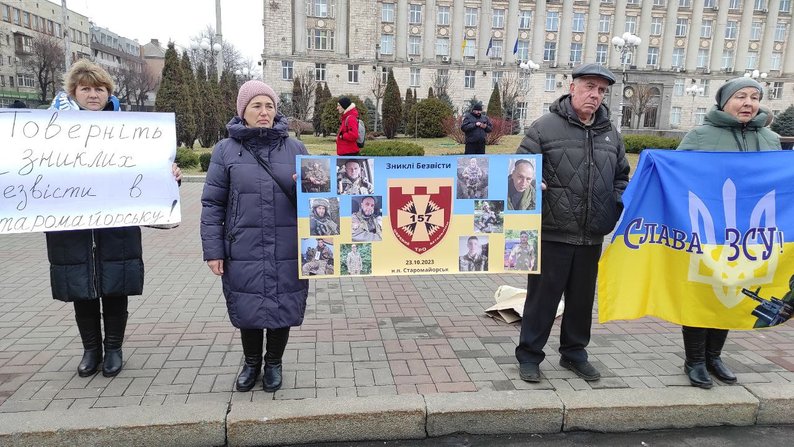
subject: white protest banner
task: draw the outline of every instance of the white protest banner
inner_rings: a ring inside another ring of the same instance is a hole
[[[178,186],[172,174],[176,143],[174,115],[162,113],[56,111],[48,110],[0,109],[0,234],[179,223],[181,219]]]

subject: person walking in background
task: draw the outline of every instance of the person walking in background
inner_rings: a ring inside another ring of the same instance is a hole
[[[482,102],[477,102],[465,116],[461,125],[461,129],[465,135],[465,154],[485,154],[486,134],[491,132],[493,127],[491,120],[487,116],[482,113]]]
[[[213,274],[221,276],[230,322],[240,330],[244,359],[244,365],[236,381],[237,391],[248,391],[253,388],[262,370],[263,348],[265,342],[263,389],[273,393],[282,386],[282,357],[287,344],[291,327],[302,325],[308,294],[308,281],[298,279],[297,213],[294,204],[296,169],[295,155],[306,155],[307,151],[302,143],[288,136],[287,118],[277,111],[278,96],[271,87],[259,80],[250,80],[240,87],[237,97],[237,115],[226,125],[230,136],[218,143],[213,151],[202,196],[202,208],[200,229],[204,258]]]
[[[9,108],[21,109],[28,108],[27,104],[24,102],[18,99],[17,98],[10,106],[9,104]]]
[[[336,141],[337,155],[342,156],[355,156],[360,154],[360,149],[356,142],[359,137],[358,119],[359,115],[356,104],[351,102],[349,98],[343,96],[338,100],[337,109],[341,117],[340,128],[337,134]]]
[[[143,294],[144,270],[140,227],[127,227],[48,232],[46,238],[52,294],[54,299],[73,303],[76,321],[85,352],[76,370],[81,378],[96,374],[101,364],[104,377],[114,377],[121,371],[123,364],[122,348],[128,316],[128,296]],[[98,64],[82,59],[75,62],[65,76],[65,90],[55,96],[50,109],[64,111],[119,111],[119,101],[112,94],[114,86],[111,76]],[[177,182],[181,182],[181,171],[174,163],[172,172]],[[102,333],[102,321],[104,321],[104,341]]]
[[[589,344],[596,279],[604,235],[612,231],[622,211],[621,196],[627,185],[629,168],[621,135],[612,125],[608,108],[602,104],[606,91],[615,81],[614,74],[600,64],[583,64],[573,70],[569,93],[558,98],[549,108],[550,112],[542,116],[530,125],[516,153],[542,154],[544,199],[542,204],[541,258],[542,273],[528,276],[527,294],[523,315],[533,316],[522,320],[519,341],[516,351],[521,379],[530,382],[540,382],[539,364],[545,357],[543,349],[548,340],[561,296],[566,295],[560,338],[560,365],[587,381],[599,380],[600,374],[590,362],[585,348]]]
[[[779,136],[766,126],[771,123],[769,110],[761,107],[760,102],[763,97],[763,88],[761,84],[747,76],[726,81],[716,92],[716,103],[705,116],[704,124],[688,132],[678,146],[677,150],[686,150],[732,152],[753,152],[782,149]],[[721,352],[729,331],[723,329],[682,326],[685,355],[684,369],[692,386],[709,389],[713,386],[709,372],[723,382],[731,384],[737,381],[735,374],[725,365],[721,358]]]

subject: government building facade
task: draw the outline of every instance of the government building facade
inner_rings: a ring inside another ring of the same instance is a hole
[[[441,84],[459,112],[475,97],[486,104],[495,84],[514,86],[513,114],[524,127],[547,111],[551,102],[569,90],[571,69],[582,63],[600,63],[611,69],[618,78],[605,101],[624,130],[686,130],[702,122],[707,110],[714,104],[714,93],[726,80],[747,74],[756,78],[765,88],[763,104],[777,113],[786,109],[794,99],[794,46],[791,42],[792,0],[441,0],[263,0],[264,18],[263,78],[279,92],[291,92],[294,76],[309,72],[319,81],[327,83],[333,95],[350,94],[373,98],[372,87],[392,69],[403,96],[407,88],[415,89],[420,99],[427,97],[429,87]]]

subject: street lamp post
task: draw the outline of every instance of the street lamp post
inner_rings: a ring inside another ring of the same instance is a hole
[[[686,94],[692,97],[692,119],[693,125],[697,125],[695,114],[695,106],[694,101],[696,96],[702,96],[705,90],[704,87],[700,86],[693,81],[691,85],[685,89]]]
[[[519,71],[519,77],[520,79],[522,73],[526,73],[526,87],[523,87],[523,80],[519,79],[519,82],[521,82],[522,88],[526,92],[524,97],[527,107],[524,111],[524,115],[520,117],[521,119],[521,124],[522,134],[525,130],[526,124],[526,120],[528,113],[528,108],[529,101],[527,100],[531,89],[531,78],[533,73],[540,68],[540,65],[529,59],[528,61],[519,63],[519,69],[523,71]]]
[[[757,69],[755,69],[751,71],[753,72],[746,72],[743,77],[749,77],[755,80],[762,80],[762,81],[767,79],[768,75],[766,72],[761,72]],[[768,82],[767,82],[765,87],[764,88],[765,91],[769,84]],[[761,92],[765,95],[768,93],[766,91]]]
[[[624,90],[627,82],[626,67],[632,58],[633,52],[641,43],[641,38],[629,32],[625,32],[622,36],[613,36],[612,41],[614,48],[620,55],[620,60],[622,71],[622,78],[619,92],[620,96],[620,101],[616,116],[615,126],[619,133],[621,130],[624,102]]]
[[[194,41],[191,45],[191,49],[196,51],[199,49],[203,50],[205,54],[209,53],[211,62],[212,64],[216,65],[216,70],[217,80],[219,80],[221,75],[221,69],[222,71],[221,63],[217,56],[221,53],[222,47],[220,43],[216,42],[212,45],[209,39],[204,37],[199,44]]]
[[[245,82],[251,79],[251,73],[249,69],[250,68],[245,67],[244,68],[235,70],[235,74],[238,78],[242,78]]]

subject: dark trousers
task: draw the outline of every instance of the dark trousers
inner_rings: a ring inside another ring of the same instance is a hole
[[[118,296],[114,297],[101,297],[101,308],[105,315],[116,316],[126,315],[128,308],[128,296]],[[98,321],[100,317],[100,299],[93,299],[91,300],[77,300],[73,302],[75,313],[78,318],[96,318]]]
[[[601,245],[583,246],[573,245],[557,242],[541,241],[541,275],[528,275],[527,296],[525,303],[518,346],[516,350],[516,356],[519,363],[540,363],[545,357],[543,349],[547,342],[555,319],[556,313],[562,294],[565,293],[565,306],[562,320],[560,340],[560,352],[563,357],[574,362],[588,361],[585,347],[589,344],[596,279],[601,249]]]
[[[722,350],[727,338],[729,331],[722,329],[706,328],[682,326],[682,332],[684,343],[686,357],[686,361],[690,364],[697,363],[720,357]]]
[[[289,338],[290,327],[286,327],[275,329],[267,329],[265,337],[265,330],[261,329],[240,329],[245,356],[250,357],[258,357],[261,362],[263,340],[265,344],[265,353],[264,358],[267,363],[277,362],[281,360]]]
[[[479,143],[465,143],[465,154],[485,154],[485,147],[486,145],[484,141]]]

